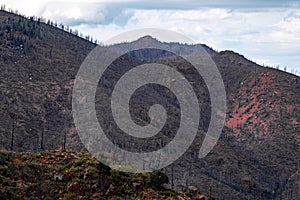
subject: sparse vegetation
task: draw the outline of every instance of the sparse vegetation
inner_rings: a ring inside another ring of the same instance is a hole
[[[147,61],[151,62],[155,59],[174,68],[191,80],[201,103],[201,118],[199,124],[199,133],[189,150],[173,164],[163,169],[167,177],[157,172],[150,174],[124,174],[109,169],[85,152],[77,153],[66,151],[58,151],[30,154],[13,152],[36,152],[61,149],[80,151],[84,149],[77,134],[72,117],[71,95],[75,77],[82,61],[96,45],[77,36],[81,34],[62,25],[57,29],[57,23],[34,17],[30,18],[0,10],[0,112],[0,148],[13,151],[0,153],[0,175],[1,199],[18,199],[20,195],[31,194],[34,198],[43,193],[45,199],[88,197],[94,194],[96,199],[105,199],[114,195],[118,198],[154,199],[159,195],[174,197],[176,192],[165,188],[164,184],[170,179],[170,186],[176,189],[187,190],[189,185],[196,185],[208,197],[213,196],[217,199],[240,199],[244,198],[257,199],[294,199],[300,196],[299,190],[300,146],[300,110],[300,79],[296,76],[276,69],[264,68],[248,60],[243,56],[231,51],[216,52],[205,45],[201,45],[210,54],[221,73],[227,93],[228,106],[226,124],[220,139],[210,154],[205,159],[199,159],[197,154],[210,120],[210,96],[203,80],[195,76],[195,70],[182,59],[167,53],[162,55],[146,50],[133,52],[136,59],[131,60],[123,56],[115,63],[117,67],[103,82],[105,92],[109,93],[107,85],[111,84],[109,80],[117,79],[123,69],[131,64],[137,66]],[[111,131],[110,136],[113,142],[121,148],[131,148],[135,152],[144,151],[149,152],[168,144],[176,132],[180,116],[180,105],[172,93],[164,88],[151,88],[148,90],[139,89],[137,98],[132,97],[131,106],[137,108],[132,114],[133,121],[143,124],[149,121],[148,107],[154,103],[162,103],[173,115],[168,116],[169,123],[165,126],[164,132],[154,139],[152,144],[135,141],[131,137],[119,139],[119,132]],[[200,45],[186,45],[175,43],[166,44],[173,50],[189,54]],[[158,41],[150,37],[145,37],[127,45],[150,44]],[[97,117],[103,126],[111,125],[106,122],[109,112],[99,112]],[[96,108],[101,110],[101,106],[110,107],[96,102]]]
[[[178,196],[184,196],[185,195],[170,189],[165,185],[168,181],[167,176],[160,172],[138,174],[131,174],[120,172],[116,170],[107,170],[102,168],[103,165],[87,152],[56,151],[30,154],[26,153],[5,152],[0,152],[0,198],[4,200],[9,199],[61,199],[65,200],[86,199],[177,199]],[[61,179],[54,178],[56,174],[61,174]]]

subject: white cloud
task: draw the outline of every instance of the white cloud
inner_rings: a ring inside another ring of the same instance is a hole
[[[220,50],[231,49],[244,55],[249,58],[271,65],[278,64],[296,68],[300,71],[300,22],[300,13],[299,4],[291,1],[285,1],[281,0],[273,1],[273,6],[265,1],[242,1],[245,3],[235,0],[234,10],[229,3],[224,3],[224,1],[216,0],[207,2],[202,0],[196,1],[173,1],[167,0],[163,1],[153,0],[152,1],[136,0],[92,0],[84,1],[74,0],[54,1],[48,0],[44,1],[30,0],[32,1],[15,0],[13,1],[3,0],[7,7],[12,7],[27,15],[41,15],[46,18],[69,25],[73,29],[77,29],[85,34],[91,35],[95,38],[104,41],[117,34],[126,31],[142,28],[159,28],[173,30],[185,35],[200,43],[204,43],[214,48]],[[213,5],[219,5],[213,9]]]
[[[2,4],[6,5],[7,8],[10,8],[14,10],[18,10],[19,13],[29,16],[36,15],[43,6],[44,6],[45,2],[37,0],[26,1],[20,0],[12,0],[14,1],[6,0],[2,0],[2,1],[0,4]]]

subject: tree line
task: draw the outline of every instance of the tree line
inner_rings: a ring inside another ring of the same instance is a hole
[[[39,24],[41,23],[49,25],[53,27],[58,28],[62,30],[70,33],[74,35],[82,38],[95,44],[97,44],[101,45],[102,43],[101,41],[93,38],[92,36],[88,35],[84,35],[84,34],[79,32],[77,29],[73,29],[61,23],[58,23],[49,19],[48,20],[42,17],[32,16],[26,16],[22,14],[19,14],[18,10],[14,10],[10,8],[7,9],[5,4],[4,6],[4,4],[0,6],[0,10],[3,11],[18,15],[24,19],[29,19],[30,21],[37,22],[33,24]],[[35,35],[37,33],[33,33],[35,31],[35,27],[29,27],[24,29],[24,26],[19,26],[22,19],[20,17],[19,22],[19,24],[15,24],[18,26],[14,27],[15,28],[20,29],[25,35],[29,35],[25,33],[27,33],[31,31],[32,33],[28,33],[30,34],[29,36]]]

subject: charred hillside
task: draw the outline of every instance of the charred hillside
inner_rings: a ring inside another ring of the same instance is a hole
[[[202,47],[209,53],[216,64],[224,81],[227,95],[227,107],[226,120],[221,137],[211,153],[204,159],[198,159],[198,152],[210,119],[210,101],[207,87],[201,78],[195,79],[193,86],[197,91],[199,100],[201,104],[201,116],[199,133],[190,149],[178,160],[163,171],[169,176],[171,186],[181,189],[191,185],[197,185],[208,196],[212,195],[218,199],[297,199],[300,194],[299,176],[300,162],[300,77],[274,69],[262,67],[248,60],[243,56],[231,51],[216,52],[204,45],[195,45],[191,46],[175,43],[169,43],[170,48],[174,52],[192,53],[194,48]],[[73,121],[71,99],[75,77],[81,64],[87,55],[96,45],[75,35],[45,23],[6,12],[0,11],[0,116],[0,148],[15,151],[37,152],[62,148],[70,150],[80,150],[84,148],[80,141]],[[190,66],[186,65],[182,59],[167,53],[163,55],[145,50],[125,55],[116,60],[115,65],[102,81],[103,91],[96,91],[96,108],[100,110],[106,108],[105,104],[98,103],[102,98],[109,94],[112,80],[117,80],[125,70],[121,66],[136,65],[155,60],[179,70],[190,79],[194,79],[194,72]],[[132,117],[139,125],[146,125],[149,121],[147,108],[154,103],[158,103],[169,109],[170,113],[180,113],[180,106],[175,96],[164,88],[154,87],[145,87],[140,89],[131,102],[131,106],[136,107]],[[169,119],[170,123],[165,126],[163,132],[146,145],[141,141],[126,138],[118,141],[118,132],[111,132],[110,138],[118,145],[123,148],[129,148],[133,151],[151,151],[170,142],[176,132],[178,124],[178,117],[174,116]],[[150,37],[145,37],[126,45],[161,43]],[[104,126],[108,126],[107,113],[98,112],[97,116]],[[137,141],[137,145],[131,144]]]
[[[88,53],[95,45],[74,35],[61,30],[53,26],[50,26],[38,21],[9,13],[0,10],[0,33],[1,37],[0,41],[1,89],[1,117],[0,121],[1,125],[1,148],[10,149],[16,151],[38,151],[44,149],[56,149],[60,147],[65,143],[68,145],[64,135],[68,132],[68,136],[72,135],[72,128],[70,116],[71,105],[70,103],[72,83],[76,75],[78,68]]]

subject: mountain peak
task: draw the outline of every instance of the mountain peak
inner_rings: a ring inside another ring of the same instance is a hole
[[[150,45],[151,44],[159,43],[162,42],[152,36],[148,35],[144,35],[146,36],[143,36],[134,41],[135,42],[136,42],[140,44]]]
[[[141,37],[137,40],[153,41],[159,41],[157,39],[150,35],[146,35]]]

